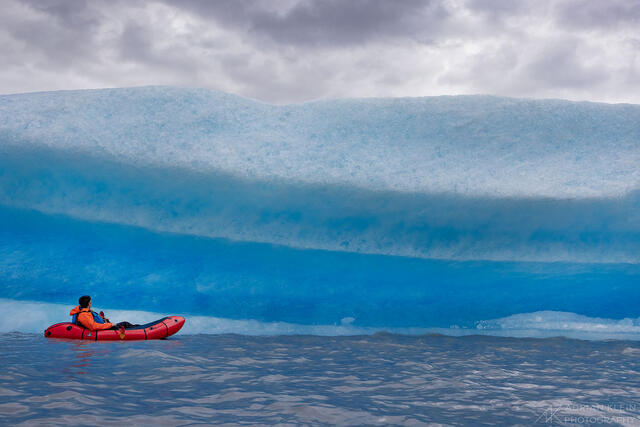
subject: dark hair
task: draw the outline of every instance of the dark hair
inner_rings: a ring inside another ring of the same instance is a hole
[[[87,308],[91,300],[91,298],[89,295],[85,295],[79,298],[79,304],[81,308]]]

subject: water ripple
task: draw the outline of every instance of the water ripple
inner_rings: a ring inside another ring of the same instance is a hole
[[[47,340],[38,335],[14,333],[0,335],[0,362],[5,368],[0,378],[0,425],[236,425],[240,424],[319,425],[530,425],[536,423],[563,425],[599,424],[640,425],[640,380],[639,343],[619,341],[595,342],[564,339],[525,339],[473,336],[468,337],[379,335],[348,337],[290,336],[256,337],[233,335],[178,336],[165,341],[97,343]]]

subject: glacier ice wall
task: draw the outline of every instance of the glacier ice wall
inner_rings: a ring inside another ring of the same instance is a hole
[[[362,326],[460,326],[534,311],[551,310],[612,319],[637,316],[640,246],[640,106],[510,99],[481,96],[326,101],[277,107],[227,94],[205,90],[151,87],[0,96],[0,297],[55,302],[74,301],[78,293],[93,293],[110,307],[188,313],[301,324],[331,324],[347,318]]]
[[[162,88],[125,89],[15,95],[0,97],[1,184],[0,201],[4,205],[177,233],[279,244],[296,247],[447,259],[470,259],[597,262],[638,262],[640,221],[638,183],[640,179],[640,106],[466,97],[329,101],[277,107],[211,91]]]
[[[475,196],[580,197],[620,195],[635,189],[640,179],[638,146],[640,106],[524,100],[479,96],[324,101],[290,106],[273,106],[214,91],[152,87],[146,88],[56,92],[2,96],[0,100],[0,130],[4,144],[41,145],[104,157],[110,154],[116,161],[139,166],[145,165],[183,168],[205,172],[222,171],[241,177],[323,184],[337,184],[384,191],[451,193]]]

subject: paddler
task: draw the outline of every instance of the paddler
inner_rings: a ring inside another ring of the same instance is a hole
[[[105,317],[103,312],[97,313],[91,310],[92,303],[90,295],[85,295],[79,298],[79,305],[74,308],[69,312],[72,317],[72,322],[78,325],[86,328],[92,331],[109,329],[120,330],[137,326],[125,321],[114,324],[112,323]]]

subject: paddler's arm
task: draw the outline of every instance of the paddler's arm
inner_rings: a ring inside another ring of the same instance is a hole
[[[91,330],[98,330],[109,329],[113,327],[113,324],[108,322],[102,324],[95,322],[91,313],[87,312],[81,312],[82,317],[79,320],[82,325]]]

